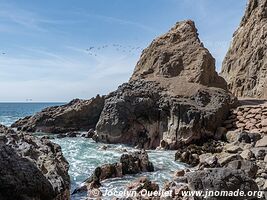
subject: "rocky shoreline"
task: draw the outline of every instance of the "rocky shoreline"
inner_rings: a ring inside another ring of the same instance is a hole
[[[12,200],[16,199],[25,200],[29,199],[42,200],[66,200],[70,199],[70,179],[68,173],[69,165],[62,154],[60,146],[46,139],[40,139],[27,133],[20,132],[16,132],[11,129],[4,126],[0,125],[0,183],[0,199],[7,200]]]
[[[176,150],[175,160],[189,165],[188,169],[177,171],[172,181],[166,183],[162,188],[156,183],[146,177],[140,178],[129,184],[127,190],[137,192],[137,196],[129,199],[205,199],[202,197],[186,197],[182,195],[184,191],[232,191],[240,190],[246,193],[255,191],[254,195],[248,196],[226,197],[230,200],[261,199],[267,199],[267,104],[256,98],[265,97],[266,66],[265,47],[260,48],[265,38],[266,34],[257,35],[257,31],[266,24],[267,0],[249,0],[248,6],[239,28],[234,35],[234,40],[225,59],[222,72],[223,78],[219,76],[215,70],[215,60],[199,39],[197,29],[193,21],[189,20],[176,23],[167,33],[153,40],[151,44],[144,50],[129,81],[114,91],[105,96],[97,96],[89,100],[82,100],[76,99],[65,105],[47,108],[37,114],[20,119],[12,125],[17,131],[1,126],[0,134],[0,181],[0,199],[28,199],[37,200],[47,199],[66,200],[70,198],[70,180],[67,172],[69,166],[62,154],[60,146],[49,141],[46,137],[39,139],[27,133],[42,132],[58,134],[58,137],[77,137],[77,131],[89,131],[83,137],[93,139],[97,142],[132,145],[141,151],[133,153],[124,153],[119,161],[115,163],[110,163],[97,167],[81,188],[76,189],[74,193],[87,190],[89,198],[97,198],[101,199],[102,193],[100,189],[101,181],[130,174],[135,174],[154,170],[155,163],[151,163],[145,150],[149,149]],[[144,197],[141,193],[143,189],[154,192],[159,191],[171,192],[169,197],[153,195]],[[239,97],[252,97],[256,105],[244,105],[244,101]],[[204,198],[213,200],[222,200],[227,198],[220,196]],[[258,38],[256,43],[258,48],[252,48],[255,43],[247,38]],[[259,191],[263,192],[261,197]]]

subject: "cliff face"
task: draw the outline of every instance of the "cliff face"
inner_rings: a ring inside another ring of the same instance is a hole
[[[267,76],[267,14],[267,0],[249,0],[245,14],[242,20],[238,29],[234,34],[232,43],[224,60],[222,68],[222,75],[226,80],[228,84],[229,88],[236,96],[241,97],[267,98],[267,82],[266,84]]]
[[[105,104],[96,128],[100,141],[111,143],[123,143],[135,145],[146,148],[156,148],[162,140],[170,146],[170,148],[174,148],[181,143],[190,143],[197,140],[201,140],[207,137],[213,137],[216,129],[227,115],[230,108],[234,102],[231,95],[222,88],[226,88],[226,83],[215,71],[215,63],[214,59],[198,38],[197,30],[193,21],[184,21],[176,24],[169,32],[154,40],[148,48],[144,50],[131,78],[129,82],[124,84],[106,97]]]
[[[172,92],[179,94],[187,94],[191,95],[187,88],[181,87],[180,84],[187,83],[189,86],[195,83],[207,86],[214,86],[226,89],[226,82],[219,76],[215,70],[215,60],[210,53],[204,46],[198,37],[198,33],[193,21],[188,20],[188,21],[178,23],[167,33],[153,40],[149,47],[144,50],[136,66],[130,81],[135,80],[142,79],[159,82],[163,86],[172,86]]]

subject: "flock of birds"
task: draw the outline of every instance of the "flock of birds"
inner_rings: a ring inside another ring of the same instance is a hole
[[[110,44],[112,45],[105,44],[107,45],[97,46],[90,46],[90,47],[85,49],[85,50],[89,55],[94,56],[98,56],[101,50],[105,50],[106,49],[111,48],[115,49],[115,51],[123,53],[127,53],[132,55],[137,52],[139,53],[142,49],[143,48],[139,46],[125,45],[126,46],[119,44]],[[8,53],[4,52],[1,52],[1,55],[5,55]]]
[[[137,52],[138,50],[138,53],[141,49],[142,51],[142,47],[138,46],[126,45],[126,46],[119,44],[110,44],[112,45],[105,44],[107,45],[97,46],[91,46],[85,50],[89,55],[94,56],[98,56],[98,54],[101,50],[105,50],[106,49],[111,48],[115,49],[115,51],[123,53],[133,54]]]

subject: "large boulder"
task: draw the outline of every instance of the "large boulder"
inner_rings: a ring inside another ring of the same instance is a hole
[[[235,32],[233,36],[233,40],[226,56],[223,62],[222,71],[222,75],[226,80],[228,84],[230,89],[235,95],[239,97],[243,97],[266,98],[267,96],[267,49],[266,43],[267,37],[266,31],[267,27],[267,0],[249,0],[248,3],[247,8],[238,29]]]
[[[187,181],[188,181],[189,189],[193,191],[203,191],[204,195],[202,196],[195,197],[195,199],[200,200],[206,199],[209,200],[226,200],[224,199],[233,200],[242,200],[257,199],[257,193],[255,193],[255,196],[246,196],[238,194],[238,196],[231,196],[227,196],[220,194],[215,194],[221,192],[230,191],[234,192],[238,190],[244,192],[245,195],[251,191],[259,191],[257,184],[242,171],[228,168],[213,168],[205,170],[186,173]],[[205,197],[206,192],[210,192],[208,196]]]
[[[12,125],[12,127],[16,127],[19,130],[30,132],[35,132],[58,133],[63,133],[82,130],[83,131],[87,131],[92,128],[94,129],[99,119],[99,117],[104,105],[104,97],[97,95],[96,97],[89,100],[83,100],[77,99],[73,100],[67,104],[60,106],[56,106],[47,108],[36,114],[19,120]]]
[[[0,199],[5,200],[19,199],[24,200],[29,199],[52,200],[55,196],[55,192],[52,187],[50,183],[34,163],[31,162],[27,159],[20,156],[10,147],[6,145],[0,144],[0,179],[1,183],[0,188]]]
[[[110,143],[124,143],[133,145],[137,145],[142,148],[156,148],[162,139],[168,144],[184,143],[187,144],[197,140],[201,140],[207,137],[214,137],[216,129],[227,116],[230,109],[236,101],[225,89],[227,84],[222,78],[218,76],[215,70],[215,60],[201,42],[198,37],[197,29],[192,21],[184,21],[176,24],[169,32],[154,40],[148,48],[144,50],[131,78],[129,82],[122,85],[115,91],[106,96],[105,105],[96,128],[99,141]],[[169,145],[173,147],[176,145]]]
[[[44,139],[40,139],[25,133],[17,133],[11,129],[8,128],[1,125],[0,130],[0,199],[7,200],[11,199],[32,200],[68,200],[70,197],[70,179],[68,173],[69,166],[62,154],[60,146],[51,142],[51,141]]]

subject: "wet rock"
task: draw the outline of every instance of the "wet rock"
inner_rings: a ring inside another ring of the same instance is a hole
[[[103,145],[98,149],[103,150],[107,150],[108,148],[108,146],[107,145]]]
[[[136,191],[139,192],[143,190],[150,191],[158,191],[159,189],[159,188],[158,184],[155,183],[150,181],[147,177],[141,177],[136,180],[130,183],[127,187],[128,190]]]
[[[68,137],[77,137],[78,134],[79,136],[79,133],[75,132],[69,132],[65,134],[67,138]]]
[[[61,134],[57,134],[56,138],[60,138],[58,139],[63,138],[67,137],[67,135],[65,134],[59,133]]]
[[[123,154],[121,157],[120,162],[122,165],[122,173],[125,174],[136,174],[142,172],[150,172],[154,171],[154,167],[152,163],[150,162],[148,158],[148,154],[144,151],[138,151],[140,152],[135,152],[132,154]]]
[[[106,164],[96,168],[93,173],[89,178],[85,180],[83,184],[74,190],[72,194],[85,191],[85,190],[89,191],[100,187],[101,185],[101,181],[111,178],[122,177],[123,175],[136,174],[144,172],[150,172],[154,171],[154,169],[153,164],[149,161],[147,153],[144,151],[137,151],[139,152],[135,152],[128,154],[123,154],[121,157],[120,162],[115,163],[111,164]]]
[[[91,129],[87,132],[82,134],[81,137],[90,138],[92,138],[95,134],[95,133],[94,129]]]
[[[100,97],[99,95],[89,100],[83,100],[77,99],[73,100],[67,104],[60,106],[56,106],[47,108],[38,113],[33,116],[28,117],[19,120],[12,125],[12,126],[24,131],[31,132],[35,132],[58,133],[65,133],[75,131],[83,131],[88,130],[91,128],[95,128],[104,105],[104,97]]]
[[[175,155],[175,160],[188,164],[192,166],[196,166],[198,165],[200,161],[200,157],[202,154],[213,153],[218,153],[222,152],[223,147],[222,149],[221,143],[213,140],[209,141],[206,142],[206,143],[198,145],[194,145],[192,144],[188,146],[183,146],[179,148]]]
[[[184,176],[186,172],[184,171],[186,170],[177,170],[174,175],[175,177],[179,177]]]

